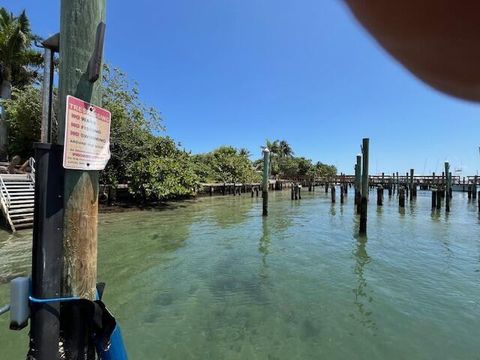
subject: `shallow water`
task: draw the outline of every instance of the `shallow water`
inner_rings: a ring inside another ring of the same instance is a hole
[[[354,215],[353,194],[349,194],[345,205],[330,204],[329,196],[319,189],[314,193],[303,192],[301,201],[290,201],[289,191],[270,193],[269,218],[261,218],[261,200],[247,195],[208,198],[173,204],[162,210],[100,215],[99,234],[99,280],[108,282],[104,300],[120,321],[130,359],[480,359],[480,220],[476,207],[466,199],[466,194],[455,193],[450,214],[430,212],[430,193],[419,191],[417,201],[400,212],[397,198],[385,198],[383,208],[377,208],[373,191],[369,205],[368,238],[358,238],[358,218]],[[0,234],[0,281],[29,271],[31,233],[24,232],[17,235]],[[0,318],[0,359],[23,359],[26,351],[28,331],[16,332],[7,330],[8,323],[5,315]],[[8,287],[4,283],[0,288],[0,305],[8,301]]]

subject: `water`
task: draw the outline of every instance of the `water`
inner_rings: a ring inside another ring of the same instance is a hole
[[[451,214],[430,212],[430,193],[419,192],[417,201],[400,212],[397,199],[385,197],[384,207],[376,209],[374,193],[369,207],[368,240],[357,237],[358,220],[353,211],[353,195],[349,194],[346,205],[330,205],[329,196],[318,190],[314,193],[303,192],[302,201],[291,202],[288,192],[270,194],[270,215],[266,220],[261,218],[261,199],[251,199],[249,195],[208,198],[173,204],[160,211],[141,211],[101,215],[99,227],[99,280],[107,282],[105,301],[120,321],[131,359],[480,359],[480,219],[475,205],[468,202],[465,194],[454,194]],[[29,271],[31,233],[26,232],[13,236],[2,232],[0,240],[0,280]],[[6,315],[0,318],[0,346],[2,359],[23,359],[26,351],[27,331],[17,332],[7,331]],[[8,302],[7,285],[0,285],[0,304]]]

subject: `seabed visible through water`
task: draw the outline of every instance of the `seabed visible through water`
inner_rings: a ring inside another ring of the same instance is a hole
[[[314,192],[302,191],[302,200],[291,201],[289,191],[269,193],[269,218],[261,217],[261,198],[252,198],[248,195],[216,197],[173,203],[158,211],[139,211],[99,215],[99,281],[106,281],[105,302],[120,321],[130,359],[458,359],[480,359],[480,219],[476,204],[468,202],[466,193],[454,193],[450,214],[430,211],[430,192],[419,191],[416,202],[407,201],[405,210],[398,209],[398,198],[385,196],[383,207],[377,208],[374,193],[370,193],[367,239],[358,237],[358,217],[354,214],[353,193],[349,194],[344,205],[330,203],[330,195],[318,189]],[[2,231],[0,238],[0,304],[9,303],[7,278],[28,273],[30,264],[31,232],[20,232],[14,236]],[[8,315],[0,317],[0,359],[24,359],[28,343],[28,329],[18,332],[8,330]]]

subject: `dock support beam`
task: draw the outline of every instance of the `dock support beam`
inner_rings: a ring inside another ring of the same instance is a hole
[[[95,300],[96,295],[97,257],[97,227],[99,186],[98,181],[98,171],[65,170],[64,193],[63,271],[62,276],[62,296],[76,296],[89,300]],[[90,62],[94,57],[98,32],[105,20],[106,0],[61,0],[59,83],[59,110],[58,143],[64,145],[66,98],[68,94],[99,106],[102,106],[101,81],[96,81],[89,72]],[[65,305],[70,311],[64,314],[64,304],[61,308],[62,319],[65,314],[67,321],[62,321],[61,326],[66,336],[64,345],[67,358],[90,358],[93,348],[92,341],[87,333],[86,317],[83,309],[77,306]]]
[[[262,215],[264,216],[268,216],[268,190],[269,168],[269,161],[270,151],[266,146],[263,150],[263,155],[264,159],[263,164],[263,174],[262,189],[263,207]]]
[[[367,231],[367,213],[368,203],[369,181],[368,169],[369,167],[369,139],[364,137],[362,144],[362,155],[363,159],[362,174],[362,182],[361,203],[360,222],[360,226],[359,231],[360,235],[366,235]]]

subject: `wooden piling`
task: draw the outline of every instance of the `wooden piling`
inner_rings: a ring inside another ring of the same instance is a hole
[[[405,188],[404,186],[400,186],[399,191],[399,206],[400,208],[404,208],[405,206]]]
[[[474,177],[474,181],[472,189],[472,198],[475,199],[477,198],[477,181],[478,179],[476,174]]]
[[[411,200],[415,198],[416,198],[416,186],[414,178],[414,169],[410,169],[410,186]]]
[[[446,180],[446,189],[445,204],[445,208],[446,212],[450,212],[450,181],[449,177],[450,177],[449,165],[450,167],[449,162],[445,162],[444,164],[445,168]]]
[[[433,187],[432,186],[431,193],[431,204],[432,210],[435,210],[437,205],[436,206],[437,196],[437,189]]]
[[[344,197],[345,193],[344,189],[344,185],[341,185],[340,188],[340,203],[343,204],[344,204]]]
[[[264,158],[263,165],[262,198],[263,198],[262,215],[264,216],[268,216],[268,191],[269,169],[269,157],[270,151],[266,146],[263,150],[263,154]]]
[[[382,185],[381,185],[377,187],[377,206],[383,206],[383,189]]]
[[[331,202],[334,203],[336,202],[336,197],[335,192],[336,194],[336,189],[334,185],[332,185],[331,188]]]
[[[98,171],[82,171],[65,169],[64,201],[63,258],[58,261],[63,261],[62,284],[62,292],[59,296],[76,296],[89,300],[95,300],[97,279],[97,240],[98,196],[99,192]],[[96,46],[101,22],[105,24],[105,0],[88,0],[80,2],[71,0],[62,0],[60,14],[60,35],[59,90],[58,143],[64,145],[66,102],[67,94],[97,105],[102,106],[101,81],[103,75],[99,74],[100,81],[91,81],[88,69],[93,58],[92,51]],[[62,321],[61,327],[65,334],[76,334],[77,336],[66,336],[64,343],[66,354],[78,354],[78,358],[86,357],[85,348],[93,351],[93,342],[88,332],[87,315],[81,307],[72,304],[70,313],[64,315],[72,321]]]
[[[437,210],[440,210],[441,208],[442,196],[442,192],[441,188],[437,188],[437,197],[436,206]]]
[[[362,189],[361,182],[361,163],[362,159],[361,155],[357,155],[356,157],[355,172],[355,204],[357,207],[357,212],[359,213],[360,206],[361,202],[361,187]]]
[[[360,219],[360,224],[359,231],[360,235],[366,235],[367,231],[367,219],[368,199],[368,195],[369,177],[368,173],[369,163],[369,138],[364,138],[362,142],[362,153],[363,157],[362,176],[361,206]]]

